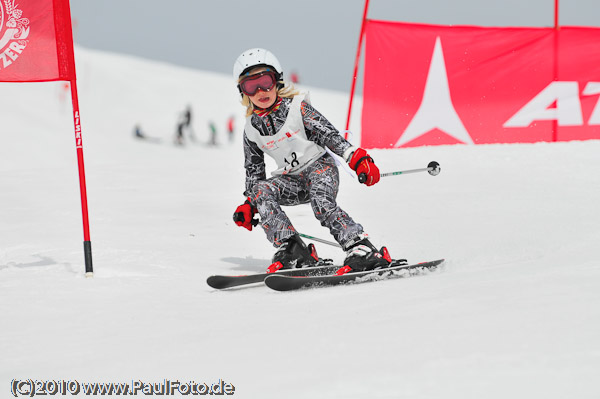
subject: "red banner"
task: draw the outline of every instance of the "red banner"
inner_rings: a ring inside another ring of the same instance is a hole
[[[600,139],[600,28],[561,27],[558,31],[551,28],[492,28],[411,24],[371,20],[367,22],[362,122],[362,146],[369,148],[386,148],[449,144],[522,143],[592,139]]]
[[[18,0],[0,0],[0,82],[23,82],[65,80],[75,80],[75,72],[69,0]]]

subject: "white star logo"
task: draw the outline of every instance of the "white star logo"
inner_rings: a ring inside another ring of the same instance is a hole
[[[423,98],[418,110],[395,146],[399,147],[419,137],[424,135],[434,129],[438,129],[464,143],[474,144],[472,139],[463,124],[454,107],[451,99],[447,75],[440,37],[437,37],[427,78],[424,90]]]

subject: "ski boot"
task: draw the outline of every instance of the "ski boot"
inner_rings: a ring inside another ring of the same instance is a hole
[[[267,270],[267,273],[272,273],[278,270],[282,269],[301,268],[315,265],[319,260],[315,247],[312,243],[307,246],[301,239],[299,235],[296,234],[285,240],[279,247],[273,258],[272,263]]]
[[[350,272],[366,271],[388,267],[391,263],[392,259],[386,247],[384,246],[379,250],[364,236],[357,238],[360,240],[350,245],[346,251],[347,255],[344,261],[344,266],[336,272],[337,275],[341,275]]]

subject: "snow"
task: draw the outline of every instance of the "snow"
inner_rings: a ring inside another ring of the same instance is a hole
[[[204,281],[211,274],[239,274],[264,271],[274,251],[261,232],[237,228],[230,217],[242,198],[244,171],[240,140],[243,111],[230,77],[77,47],[76,53],[95,276],[84,278],[81,212],[70,98],[62,83],[2,84],[0,152],[0,397],[9,398],[12,379],[75,380],[82,382],[161,382],[165,379],[213,383],[221,379],[234,385],[237,398],[599,398],[600,388],[596,380],[600,366],[600,183],[600,141],[476,146],[462,145],[369,151],[383,172],[425,167],[432,159],[439,162],[443,172],[434,178],[425,173],[388,177],[369,189],[343,172],[338,203],[363,225],[376,245],[387,245],[392,255],[415,261],[447,258],[442,270],[422,276],[348,286],[280,293],[259,285],[222,292],[211,289]],[[312,103],[338,127],[344,127],[348,99],[346,94],[310,88]],[[299,232],[331,240],[307,205],[286,208]],[[173,144],[176,120],[187,104],[193,105],[193,124],[198,141],[179,148]],[[209,120],[219,125],[220,146],[207,147]],[[224,134],[225,120],[235,114],[238,128],[232,144]],[[317,243],[320,256],[343,260],[341,250]],[[141,141],[132,136],[135,122],[160,142]],[[355,104],[352,131],[359,131],[360,98]]]

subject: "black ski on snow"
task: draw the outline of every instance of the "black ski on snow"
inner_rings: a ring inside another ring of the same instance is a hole
[[[330,286],[352,282],[363,282],[400,276],[397,272],[416,269],[432,269],[444,262],[444,258],[432,261],[408,265],[404,264],[396,266],[392,263],[392,266],[382,269],[358,272],[351,272],[341,275],[307,276],[294,276],[277,274],[273,273],[267,276],[264,281],[269,288],[279,291],[288,291],[311,287]]]
[[[218,289],[223,289],[256,283],[263,282],[266,277],[272,275],[302,276],[315,275],[328,275],[333,273],[341,267],[333,264],[332,259],[320,259],[316,266],[296,269],[285,269],[272,273],[262,273],[234,276],[218,275],[214,275],[207,278],[207,284],[213,288]]]

